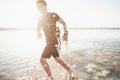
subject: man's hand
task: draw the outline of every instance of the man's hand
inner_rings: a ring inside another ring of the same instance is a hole
[[[38,39],[42,38],[42,34],[40,33],[38,33],[37,37]]]
[[[68,41],[68,35],[63,35],[63,38],[62,36],[63,41]]]

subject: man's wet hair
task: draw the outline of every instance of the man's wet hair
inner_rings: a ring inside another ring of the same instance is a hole
[[[36,2],[37,4],[41,4],[47,6],[47,4],[45,0],[37,0]]]

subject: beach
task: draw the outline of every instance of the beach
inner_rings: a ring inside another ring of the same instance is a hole
[[[114,30],[110,29],[106,30],[101,30],[97,29],[93,30],[85,30],[81,29],[83,30],[69,30],[69,39],[68,43],[62,42],[62,46],[60,51],[59,52],[60,56],[73,70],[75,74],[76,77],[77,75],[77,80],[120,80],[120,36],[120,30]],[[37,39],[36,32],[33,30],[9,30],[5,31],[4,30],[0,31],[0,80],[45,80],[47,76],[42,67],[40,64],[39,60],[45,44],[44,35],[42,39]],[[66,70],[60,65],[56,63],[52,57],[48,60],[52,73],[56,80],[64,80],[67,74]]]

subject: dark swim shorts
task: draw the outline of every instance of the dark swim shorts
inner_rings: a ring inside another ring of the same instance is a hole
[[[59,57],[59,55],[57,49],[57,44],[50,42],[48,44],[47,42],[43,52],[41,57],[46,58],[50,58],[52,55],[55,59],[55,57]]]

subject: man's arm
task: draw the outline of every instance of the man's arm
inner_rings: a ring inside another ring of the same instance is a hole
[[[67,41],[67,39],[68,33],[66,24],[64,20],[60,18],[60,19],[57,21],[63,25],[64,32],[63,37],[62,36],[63,41]]]
[[[41,32],[41,27],[39,22],[38,20],[37,28],[36,32],[37,30],[37,37],[40,38],[42,37]]]

